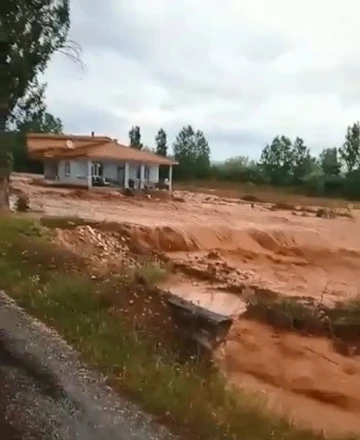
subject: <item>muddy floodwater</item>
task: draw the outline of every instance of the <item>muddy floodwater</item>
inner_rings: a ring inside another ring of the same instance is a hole
[[[45,187],[33,176],[16,175],[11,186],[29,196],[31,206],[39,216],[80,217],[84,219],[112,222],[120,226],[117,235],[104,230],[77,228],[55,231],[55,239],[60,245],[95,260],[96,267],[118,265],[128,257],[129,244],[140,247],[142,251],[156,252],[169,260],[174,270],[170,277],[162,287],[167,290],[215,312],[237,317],[226,342],[216,354],[217,363],[230,382],[240,389],[248,390],[261,397],[261,401],[277,413],[288,416],[297,423],[337,433],[344,433],[351,429],[360,433],[360,359],[357,355],[345,357],[336,352],[328,340],[280,333],[262,324],[245,321],[240,317],[246,307],[242,293],[246,288],[286,297],[310,297],[330,307],[340,300],[356,299],[359,294],[360,253],[359,212],[337,209],[334,218],[316,217],[316,207],[299,206],[297,201],[287,209],[275,209],[267,203],[245,203],[237,197],[227,198],[211,194],[176,191],[173,198],[160,193],[149,198],[125,197],[115,191],[88,191]],[[121,241],[126,236],[128,248]]]

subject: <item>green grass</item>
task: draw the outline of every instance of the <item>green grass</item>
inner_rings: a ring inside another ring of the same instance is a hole
[[[331,307],[327,307],[323,304],[312,301],[305,303],[301,298],[277,296],[269,298],[254,295],[246,299],[247,303],[247,308],[246,317],[269,325],[282,331],[290,331],[303,334],[316,336],[327,337],[332,344],[333,349],[342,355],[351,356],[360,353],[360,296],[346,300],[340,301]]]
[[[155,286],[164,281],[165,281],[169,274],[167,266],[163,263],[159,261],[152,261],[147,259],[142,261],[140,266],[130,271],[131,279],[134,281],[139,281],[149,286]]]
[[[102,293],[109,288],[108,281],[95,281],[81,274],[78,268],[79,259],[53,248],[46,240],[49,232],[29,218],[16,216],[0,217],[0,289],[4,289],[23,307],[31,313],[56,329],[82,354],[89,364],[102,370],[115,388],[132,396],[148,411],[160,417],[162,421],[177,429],[186,438],[216,440],[240,439],[245,440],[308,440],[323,439],[322,435],[294,428],[287,422],[271,416],[252,398],[227,389],[223,380],[215,370],[190,361],[181,363],[178,356],[165,345],[155,344],[148,328],[144,327],[135,329],[132,318],[102,300]],[[133,276],[125,277],[120,274],[118,279],[112,280],[111,287],[117,286],[116,295],[127,295]],[[151,284],[164,276],[164,267],[144,267],[141,272]]]

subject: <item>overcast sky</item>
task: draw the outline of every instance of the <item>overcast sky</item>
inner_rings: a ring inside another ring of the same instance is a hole
[[[265,144],[278,134],[303,137],[315,152],[342,143],[346,126],[360,118],[360,4],[357,0],[117,0],[72,0],[72,28],[70,37],[83,47],[82,59],[86,66],[84,71],[63,55],[56,54],[45,75],[48,83],[47,100],[50,111],[63,120],[66,132],[103,134],[118,138],[120,142],[128,143],[128,132],[132,125],[140,125],[144,143],[152,147],[157,130],[163,126],[172,142],[180,128],[188,123],[204,131],[210,143],[213,159],[217,160],[238,155],[257,157]]]

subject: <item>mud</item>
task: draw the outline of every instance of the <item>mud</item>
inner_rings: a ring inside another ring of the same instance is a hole
[[[342,356],[334,351],[329,340],[324,338],[304,337],[293,333],[277,332],[272,328],[262,324],[240,319],[232,328],[227,343],[215,354],[218,364],[228,379],[230,383],[241,389],[254,391],[260,401],[270,409],[314,429],[323,430],[334,433],[359,432],[360,400],[360,356],[351,358]]]
[[[358,275],[360,267],[360,235],[358,231],[359,214],[355,209],[349,216],[339,208],[333,218],[316,217],[317,207],[297,206],[295,200],[291,205],[291,209],[276,209],[273,204],[248,202],[235,198],[222,198],[215,195],[178,191],[170,201],[154,195],[149,198],[126,197],[115,191],[86,191],[45,187],[37,184],[30,176],[15,176],[12,187],[29,195],[31,207],[35,214],[63,217],[77,217],[99,222],[112,222],[120,225],[117,233],[90,232],[83,228],[83,238],[79,238],[79,231],[57,231],[57,239],[65,246],[93,255],[105,267],[129,260],[134,246],[144,252],[156,252],[171,262],[176,272],[161,287],[217,312],[237,317],[245,311],[246,295],[254,291],[266,296],[306,297],[332,308],[338,301],[347,301],[358,296]],[[241,318],[236,321],[226,345],[216,355],[218,364],[231,383],[241,388],[260,393],[273,410],[293,418],[296,423],[306,423],[314,428],[337,432],[360,431],[355,419],[359,417],[360,384],[356,373],[360,367],[360,359],[356,356],[343,356],[335,351],[329,340],[278,332],[262,324],[246,321]],[[100,246],[96,241],[106,242]]]

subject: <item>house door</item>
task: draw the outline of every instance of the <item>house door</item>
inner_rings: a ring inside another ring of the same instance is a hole
[[[56,180],[58,175],[58,163],[55,161],[54,161],[45,162],[44,167],[44,175],[45,179],[54,180]]]
[[[117,177],[118,183],[120,187],[124,187],[125,185],[125,166],[121,166],[117,167]]]

